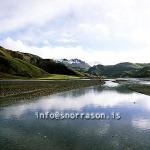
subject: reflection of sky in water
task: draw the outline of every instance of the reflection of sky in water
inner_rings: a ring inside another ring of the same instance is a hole
[[[133,127],[138,128],[144,130],[145,130],[149,129],[150,131],[150,117],[148,118],[136,118],[132,120],[132,123]]]
[[[143,84],[145,84],[150,85],[150,81],[141,81],[138,83]]]
[[[135,83],[142,84],[150,85],[150,80],[148,78],[147,80],[145,79],[131,78],[118,78],[118,79],[130,82],[133,83],[131,82]]]
[[[68,142],[72,147],[76,147],[78,149],[98,149],[106,149],[106,147],[113,150],[122,149],[134,149],[136,144],[139,147],[135,150],[141,150],[140,144],[146,144],[148,148],[146,150],[150,149],[149,143],[149,139],[146,138],[144,131],[146,130],[147,135],[150,136],[150,96],[130,91],[120,86],[116,83],[108,81],[106,84],[101,87],[97,86],[64,92],[57,94],[49,96],[42,97],[35,101],[23,103],[20,103],[5,107],[2,108],[0,113],[0,144],[5,142],[1,140],[5,138],[11,140],[12,144],[16,142],[25,146],[25,149],[29,149],[32,145],[33,149],[37,149],[41,150],[46,147],[49,149],[72,149],[67,147],[62,148],[61,143],[68,145]],[[40,111],[40,112],[55,111],[64,111],[68,112],[77,111],[84,111],[89,112],[116,112],[116,111],[121,113],[122,119],[113,121],[114,120],[90,120],[86,121],[82,120],[64,120],[60,121],[50,120],[39,120],[35,119],[35,112]],[[125,144],[125,148],[120,145],[121,144]],[[93,148],[93,146],[99,146],[97,147]],[[30,144],[29,141],[33,141]],[[88,148],[86,146],[88,142]]]
[[[8,107],[5,111],[6,116],[15,115],[19,116],[29,110],[35,111],[36,110],[46,111],[55,110],[61,111],[66,110],[75,110],[79,111],[86,107],[90,106],[95,107],[102,108],[125,107],[139,107],[143,109],[146,109],[150,111],[150,97],[145,95],[136,93],[126,94],[121,94],[115,91],[104,91],[100,93],[92,91],[88,91],[90,92],[85,94],[87,95],[81,95],[77,97],[74,97],[70,95],[64,97],[60,95],[52,96],[48,97],[44,97],[42,98],[38,101],[34,103],[24,104],[23,104],[16,106],[12,106]],[[136,102],[135,104],[133,103]]]
[[[5,108],[5,116],[8,117],[15,115],[13,116],[18,116],[18,117],[24,113],[25,113],[30,110],[31,111],[41,110],[42,111],[49,111],[53,110],[62,111],[68,110],[67,111],[75,110],[73,111],[81,111],[85,108],[88,107],[92,107],[92,109],[99,108],[99,109],[104,108],[119,108],[123,109],[127,108],[144,109],[148,111],[150,111],[150,96],[149,96],[142,94],[133,92],[129,92],[124,89],[118,91],[115,89],[118,85],[118,83],[115,83],[108,81],[103,87],[99,89],[99,87],[95,88],[91,88],[75,90],[54,95],[53,96],[43,97],[36,101],[31,103],[23,104],[16,105]]]
[[[119,84],[111,81],[107,81],[104,85],[104,86],[113,87],[117,87]]]

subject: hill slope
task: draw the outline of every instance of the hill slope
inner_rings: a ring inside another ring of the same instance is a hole
[[[45,71],[25,61],[18,58],[15,58],[10,55],[11,54],[7,52],[7,50],[1,47],[0,48],[0,72],[1,76],[5,74],[8,74],[16,76],[21,76],[30,78],[31,77],[35,77],[48,76],[49,74]]]
[[[43,59],[40,57],[32,54],[19,52],[9,50],[2,47],[0,47],[0,72],[1,76],[5,74],[14,75],[14,76],[33,77],[40,77],[47,76],[50,74],[48,73],[57,74],[70,75],[81,76],[81,74],[77,72],[66,67],[64,64],[55,62],[51,59]]]
[[[92,67],[88,70],[88,72],[96,75],[99,75],[107,77],[148,77],[148,73],[146,73],[146,69],[147,67],[148,69],[148,65],[150,68],[150,64],[138,64],[140,63],[135,64],[127,62],[123,62],[125,63],[121,63],[114,65],[110,65],[106,66],[100,65],[96,65]],[[146,66],[146,68],[144,67]]]
[[[142,78],[149,78],[150,76],[150,67],[143,67],[143,68],[136,71],[127,71],[122,74],[122,77],[129,77]]]

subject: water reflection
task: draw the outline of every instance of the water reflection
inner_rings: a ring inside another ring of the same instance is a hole
[[[108,81],[103,85],[106,87],[115,87],[119,86],[119,84],[112,81]]]
[[[148,77],[147,79],[143,78],[118,78],[118,80],[126,81],[131,83],[135,83],[142,84],[150,85],[150,79]]]
[[[136,118],[132,120],[132,123],[133,127],[138,128],[142,130],[148,130],[149,129],[150,131],[150,118]]]
[[[97,86],[75,90],[70,91],[57,94],[51,96],[41,97],[36,101],[25,103],[27,104],[16,104],[2,108],[0,112],[0,146],[5,150],[4,144],[9,140],[7,147],[9,149],[13,148],[16,149],[18,148],[14,143],[18,142],[20,145],[24,145],[22,150],[29,149],[32,144],[32,149],[43,150],[43,146],[45,150],[52,149],[56,150],[63,149],[67,150],[74,149],[85,149],[89,150],[92,149],[96,150],[100,149],[107,150],[134,149],[139,150],[143,149],[143,146],[146,146],[145,150],[149,150],[150,148],[149,141],[147,137],[150,137],[150,97],[139,93],[133,92],[123,87],[116,83],[108,81],[104,86]],[[122,119],[118,121],[106,120],[101,121],[93,120],[84,121],[82,120],[64,120],[60,121],[52,120],[36,120],[34,114],[35,112],[40,111],[44,112],[49,111],[56,111],[65,111],[70,112],[74,111],[99,112],[109,112],[116,111],[121,113]],[[146,130],[146,134],[141,131]]]
[[[111,108],[123,107],[125,108],[134,107],[138,109],[146,109],[150,111],[150,98],[149,96],[133,92],[131,92],[123,87],[113,86],[111,85],[117,85],[119,84],[112,83],[108,82],[102,87],[98,86],[96,87],[92,87],[84,89],[75,90],[68,92],[61,93],[56,95],[45,97],[39,98],[41,99],[32,103],[22,104],[21,104],[8,107],[5,109],[5,116],[9,117],[13,116],[17,116],[18,117],[24,113],[30,111],[40,110],[43,111],[49,111],[53,110],[62,111],[70,110],[69,111],[73,110],[78,111],[82,111],[86,109],[87,108],[92,107],[92,109]],[[119,87],[120,91],[118,92]]]

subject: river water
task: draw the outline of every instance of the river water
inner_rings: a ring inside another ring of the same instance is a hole
[[[74,90],[49,96],[40,97],[30,101],[20,102],[3,107],[0,108],[0,149],[3,150],[85,150],[150,150],[150,96],[134,92],[133,92],[118,84],[111,81],[107,81],[103,86],[96,86]],[[36,114],[45,112],[53,113],[57,112],[70,113],[83,113],[87,114],[94,113],[102,113],[110,116],[115,113],[119,114],[120,119],[108,118],[83,119],[79,118],[75,119],[55,119],[50,118],[46,119],[41,119],[37,118]]]

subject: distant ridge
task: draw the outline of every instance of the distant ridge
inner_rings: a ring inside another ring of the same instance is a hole
[[[57,60],[60,62],[66,65],[66,66],[75,70],[82,71],[88,71],[88,70],[91,66],[87,63],[86,62],[76,58],[75,59],[71,59],[67,60],[69,59],[65,59]]]
[[[95,75],[99,75],[101,76],[113,78],[114,77],[137,77],[141,78],[146,77],[150,77],[150,63],[145,64],[143,63],[135,63],[125,62],[121,62],[123,63],[119,63],[115,65],[105,65],[107,66],[102,65],[98,64],[100,65],[94,65],[93,67],[89,68],[88,73]]]
[[[36,55],[31,54],[29,53],[25,53],[17,51],[11,51],[13,50],[6,49],[1,46],[0,47],[0,77],[6,76],[13,77],[21,76],[22,77],[32,78],[43,77],[47,76],[51,74],[56,74],[69,75],[87,77],[94,78],[92,77],[100,76],[112,78],[121,77],[132,77],[145,78],[149,78],[150,76],[150,63],[135,63],[125,62],[119,63],[115,65],[105,65],[107,66],[101,65],[102,64],[92,66],[92,67],[87,63],[79,59],[69,59],[71,60],[65,59],[57,60],[57,61],[50,59],[44,59]]]

